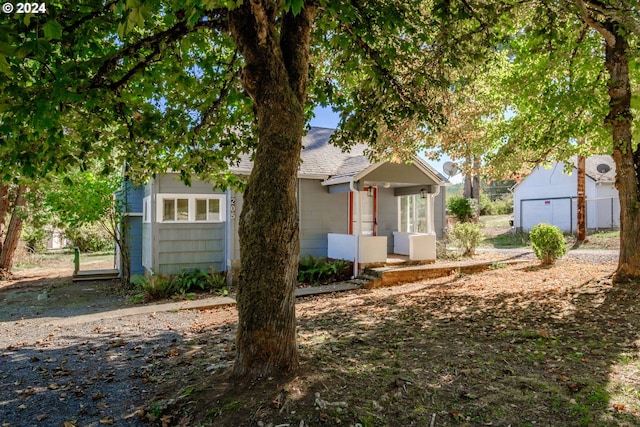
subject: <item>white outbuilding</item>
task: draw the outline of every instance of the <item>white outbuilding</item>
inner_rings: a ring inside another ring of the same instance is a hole
[[[517,230],[528,231],[538,223],[548,223],[556,226],[564,232],[575,233],[577,228],[577,174],[576,161],[575,157],[569,173],[565,172],[565,163],[558,162],[548,166],[538,166],[522,181],[514,187],[514,225]],[[610,155],[595,155],[586,159],[586,216],[587,230],[620,228],[620,207],[618,193],[615,187],[615,163]]]

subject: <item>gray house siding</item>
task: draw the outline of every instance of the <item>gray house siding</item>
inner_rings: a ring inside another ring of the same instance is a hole
[[[178,274],[182,269],[192,270],[196,268],[206,271],[212,267],[221,272],[225,269],[224,255],[225,251],[224,240],[225,234],[224,223],[178,224],[164,224],[160,223],[158,229],[158,255],[155,262],[157,266],[156,271],[161,274]]]
[[[193,180],[190,186],[185,185],[179,178],[179,174],[168,174],[164,175],[160,175],[156,181],[157,188],[156,193],[186,194],[224,194],[224,191],[213,190],[212,184],[201,181]]]
[[[298,179],[299,189],[298,193],[300,216],[300,256],[310,255],[318,257],[327,255],[327,233],[339,233],[346,234],[348,230],[348,193],[330,194],[327,188],[322,186],[320,180]]]

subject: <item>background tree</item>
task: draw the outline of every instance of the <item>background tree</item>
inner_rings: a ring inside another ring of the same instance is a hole
[[[122,282],[128,285],[130,278],[130,259],[126,236],[128,231],[125,226],[124,216],[128,211],[123,198],[115,197],[119,191],[123,191],[122,176],[114,172],[109,175],[102,175],[93,171],[69,171],[64,178],[55,178],[47,187],[45,199],[45,207],[56,216],[58,224],[68,229],[77,229],[84,226],[96,224],[103,230],[120,249]]]
[[[14,258],[19,242],[20,236],[24,222],[24,211],[27,201],[26,194],[29,188],[24,185],[16,185],[0,182],[0,279],[8,276],[13,266]]]
[[[513,34],[508,44],[512,59],[503,87],[508,90],[511,97],[509,105],[514,114],[495,128],[495,139],[502,141],[501,147],[490,155],[490,160],[497,168],[517,170],[520,165],[567,160],[574,155],[609,152],[613,155],[617,170],[616,184],[621,202],[621,245],[619,263],[616,275],[618,280],[639,277],[640,248],[635,237],[640,230],[639,188],[640,155],[633,139],[631,106],[632,96],[631,83],[639,78],[636,66],[629,75],[629,63],[639,58],[637,43],[640,25],[638,21],[638,4],[631,2],[618,2],[606,3],[579,0],[560,2],[532,1],[524,3],[514,16],[517,27],[523,30]],[[585,138],[587,143],[577,144],[578,140]]]

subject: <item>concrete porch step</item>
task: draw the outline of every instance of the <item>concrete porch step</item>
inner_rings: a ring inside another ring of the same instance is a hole
[[[380,276],[379,278],[364,287],[368,289],[398,285],[405,283],[410,282],[447,276],[455,272],[466,273],[468,274],[487,270],[498,264],[509,265],[527,262],[526,260],[511,260],[487,261],[475,261],[435,264],[427,264],[414,266],[400,267],[388,267],[372,268],[370,273],[366,270],[368,274]]]

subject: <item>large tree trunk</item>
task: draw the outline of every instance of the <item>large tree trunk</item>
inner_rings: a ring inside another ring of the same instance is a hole
[[[253,99],[257,118],[258,145],[254,160],[254,166],[245,191],[239,229],[241,260],[237,298],[237,305],[239,317],[236,344],[236,357],[233,372],[236,377],[249,378],[293,372],[299,367],[296,339],[295,298],[299,249],[299,234],[296,189],[304,122],[304,106],[308,76],[308,64],[311,24],[315,10],[305,7],[299,15],[285,14],[279,30],[275,28],[274,11],[258,2],[250,2],[231,12],[230,21],[231,32],[244,59],[243,85]]]
[[[619,194],[621,212],[620,217],[620,251],[619,262],[615,277],[617,282],[640,278],[640,218],[640,152],[638,148],[634,151],[631,131],[632,115],[630,110],[631,94],[628,65],[628,53],[629,45],[619,26],[614,22],[608,21],[605,25],[608,31],[615,36],[615,45],[606,44],[606,67],[610,75],[608,86],[610,111],[605,121],[611,126],[613,138],[613,156],[616,166],[616,179],[615,184]]]
[[[12,204],[13,208],[8,227],[3,232],[2,236],[4,239],[0,241],[0,276],[5,276],[9,274],[12,268],[15,254],[19,241],[23,224],[23,219],[20,211],[26,204],[26,200],[23,195],[26,189],[23,185],[17,188],[15,199]],[[0,192],[1,202],[9,204],[8,193],[5,197],[5,192],[8,192],[8,187]],[[0,211],[4,211],[5,217],[9,207],[0,207]],[[4,227],[4,217],[3,219],[3,229]]]

